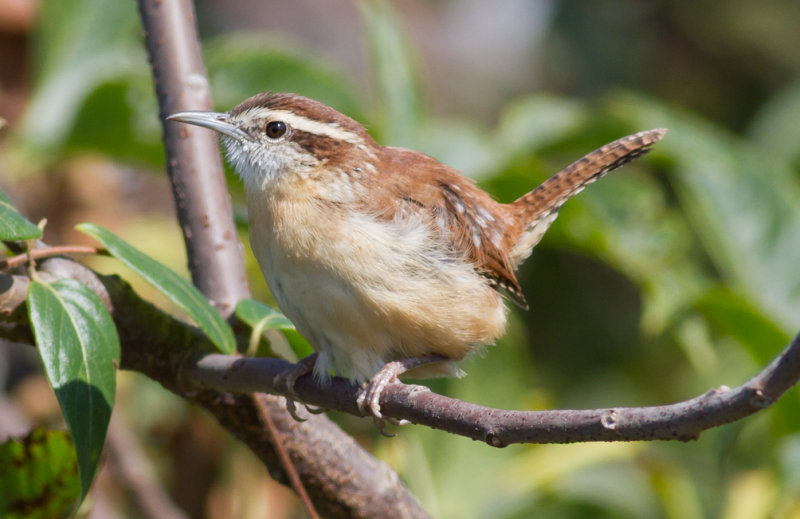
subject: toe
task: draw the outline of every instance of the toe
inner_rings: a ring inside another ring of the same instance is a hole
[[[394,433],[388,433],[385,429],[386,425],[386,421],[380,418],[374,416],[373,419],[375,425],[382,436],[390,438],[396,436]]]
[[[298,422],[303,422],[307,421],[307,419],[299,416],[297,413],[297,407],[295,403],[292,399],[288,398],[286,400],[286,408],[287,412],[291,415],[294,420]]]
[[[327,409],[323,407],[319,407],[306,404],[304,404],[304,406],[309,413],[314,414],[316,415],[326,413]]]
[[[377,391],[370,395],[369,404],[369,408],[372,414],[375,418],[382,419],[383,417],[380,407],[380,399],[383,388],[384,387],[380,387]]]

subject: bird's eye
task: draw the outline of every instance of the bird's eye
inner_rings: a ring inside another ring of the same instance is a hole
[[[282,137],[287,131],[288,127],[284,122],[280,121],[270,121],[266,126],[266,134],[268,138],[275,139]]]

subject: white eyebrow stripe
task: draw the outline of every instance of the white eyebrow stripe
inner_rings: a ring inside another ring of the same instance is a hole
[[[363,139],[357,134],[342,128],[336,123],[326,123],[307,118],[285,110],[274,110],[262,108],[255,110],[258,116],[273,120],[279,120],[286,123],[292,128],[317,135],[324,136],[354,144],[362,143]]]

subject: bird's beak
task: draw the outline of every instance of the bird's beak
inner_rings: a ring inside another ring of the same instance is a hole
[[[237,126],[229,122],[229,114],[223,113],[200,111],[187,111],[185,112],[180,112],[169,115],[166,119],[182,122],[198,126],[204,127],[238,140],[246,140],[253,141],[252,136]]]

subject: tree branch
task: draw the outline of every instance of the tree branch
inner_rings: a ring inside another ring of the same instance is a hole
[[[38,265],[41,279],[70,278],[79,280],[95,292],[111,311],[121,342],[121,368],[138,371],[159,382],[167,389],[205,408],[231,433],[248,446],[266,465],[272,477],[284,484],[289,484],[253,396],[249,394],[238,395],[199,389],[190,382],[184,369],[198,353],[214,351],[214,346],[198,329],[174,318],[139,297],[127,283],[117,276],[99,276],[84,266],[66,258],[50,258]],[[283,444],[315,506],[322,516],[333,518],[426,518],[426,512],[403,485],[398,475],[389,466],[373,457],[327,418],[320,415],[312,416],[307,422],[297,423],[285,410],[285,399],[271,395],[260,400],[270,415]],[[25,293],[29,281],[27,277],[0,273],[0,337],[33,344],[25,304]],[[236,326],[241,332],[237,338],[241,344],[246,344],[250,333],[242,326]]]
[[[138,440],[126,422],[119,412],[115,412],[110,422],[107,436],[108,462],[115,475],[124,482],[123,487],[129,496],[130,505],[134,508],[139,516],[148,519],[187,519],[187,515],[174,504],[156,476],[153,469]]]
[[[435,394],[424,386],[398,384],[388,385],[381,398],[381,412],[388,417],[405,420],[485,442],[498,448],[515,443],[569,443],[595,441],[674,440],[686,441],[696,439],[702,431],[741,419],[769,406],[800,379],[800,334],[784,352],[752,379],[733,389],[724,386],[683,402],[663,406],[583,410],[511,411],[489,408]],[[183,372],[188,381],[200,388],[234,392],[259,392],[281,393],[283,388],[272,383],[274,376],[286,368],[287,362],[270,358],[242,358],[211,354],[188,363]],[[311,375],[299,379],[295,387],[298,396],[306,403],[362,416],[356,402],[358,388],[343,378],[334,377],[329,387],[320,387]]]
[[[95,255],[102,254],[102,250],[94,247],[84,246],[53,246],[55,247],[36,248],[28,252],[10,258],[0,259],[0,270],[4,270],[11,269],[24,264],[30,260],[36,260],[54,256],[82,254],[91,254]]]
[[[233,220],[230,199],[227,190],[216,135],[212,132],[163,121],[167,115],[184,110],[213,110],[210,90],[194,21],[195,16],[191,0],[140,0],[138,4],[145,34],[145,41],[151,63],[164,133],[164,141],[167,158],[167,172],[170,178],[179,221],[186,242],[189,267],[194,283],[226,317],[232,313],[238,301],[249,296],[242,249]]]
[[[633,408],[621,407],[587,410],[511,411],[489,408],[435,394],[424,386],[396,384],[388,385],[381,398],[382,411],[385,415],[461,435],[499,447],[515,443],[568,443],[596,441],[675,440],[686,441],[695,439],[705,430],[741,419],[768,407],[800,380],[800,338],[799,334],[788,347],[757,375],[736,388],[719,387],[689,400],[669,405]],[[262,444],[264,433],[255,430],[260,422],[255,410],[234,412],[237,393],[265,392],[278,394],[284,389],[273,385],[274,376],[288,367],[288,362],[273,358],[246,358],[209,353],[201,356],[195,352],[212,350],[208,341],[193,328],[170,317],[138,298],[128,286],[115,277],[101,279],[109,292],[124,345],[122,367],[143,372],[175,392],[189,395],[214,412],[223,424],[248,443],[262,458],[276,456]],[[345,379],[335,376],[328,387],[322,387],[309,374],[297,380],[296,393],[306,403],[363,417],[356,403],[358,388]],[[28,327],[16,306],[23,303],[27,279],[21,276],[0,276],[0,284],[7,288],[0,291],[0,336],[25,337],[15,328]],[[308,423],[299,424],[282,414],[281,426],[288,429],[317,424],[320,417],[312,414]],[[62,274],[67,263],[88,271],[68,259],[49,259],[60,264],[57,270]],[[148,327],[139,326],[141,322],[151,323]],[[329,455],[321,454],[328,465]],[[277,404],[282,409],[282,399]]]
[[[407,517],[422,517],[426,514],[403,486],[398,476],[387,467],[375,467],[377,462],[325,417],[320,416],[300,427],[287,415],[284,399],[270,395],[258,398],[254,395],[231,397],[213,392],[202,392],[194,397],[215,415],[222,424],[246,443],[267,465],[273,477],[287,483],[282,470],[297,470],[314,503],[332,517],[382,517],[394,514],[394,506]],[[167,156],[167,164],[182,230],[184,234],[193,281],[227,318],[231,315],[238,300],[249,297],[241,245],[238,241],[215,134],[211,132],[172,123],[164,123],[164,140]],[[138,0],[162,121],[167,114],[185,110],[209,110],[213,108],[196,28],[191,0]],[[274,451],[277,442],[283,442],[294,464],[283,469]],[[366,467],[386,476],[371,480],[364,471]],[[175,380],[156,378],[167,387],[175,390]],[[138,368],[153,378],[149,361]],[[270,420],[260,420],[259,415],[265,411],[270,413]],[[146,343],[135,341],[132,350]],[[374,486],[376,481],[388,486],[384,488]],[[269,435],[263,430],[266,425],[271,430]]]
[[[504,411],[475,405],[438,395],[421,386],[393,384],[383,393],[382,410],[386,415],[456,433],[499,447],[519,442],[554,443],[656,439],[690,440],[709,428],[739,419],[770,405],[800,378],[800,337],[759,374],[737,389],[720,388],[685,402],[658,407],[549,411]],[[271,379],[288,364],[274,359],[249,359],[197,353],[213,351],[211,345],[196,329],[166,315],[138,297],[118,276],[95,278],[91,272],[66,259],[52,259],[42,263],[60,267],[59,276],[96,279],[86,283],[109,304],[122,342],[122,368],[137,370],[209,410],[221,424],[249,446],[262,459],[277,480],[287,481],[252,395],[235,393],[276,392]],[[282,397],[262,399],[292,461],[316,505],[327,517],[425,517],[425,512],[401,484],[395,471],[369,455],[326,418],[312,415],[307,422],[297,423],[286,413]],[[237,300],[248,295],[239,245],[236,241],[215,138],[210,132],[167,125],[164,132],[169,166],[180,222],[189,243],[190,270],[195,281],[227,316]],[[141,0],[140,6],[156,81],[162,116],[178,110],[212,108],[197,42],[189,0]],[[31,336],[19,304],[24,301],[25,277],[1,275],[0,280],[0,335],[17,339]],[[355,402],[357,388],[337,377],[328,388],[319,387],[311,377],[302,377],[296,386],[297,393],[308,403],[360,415]]]

